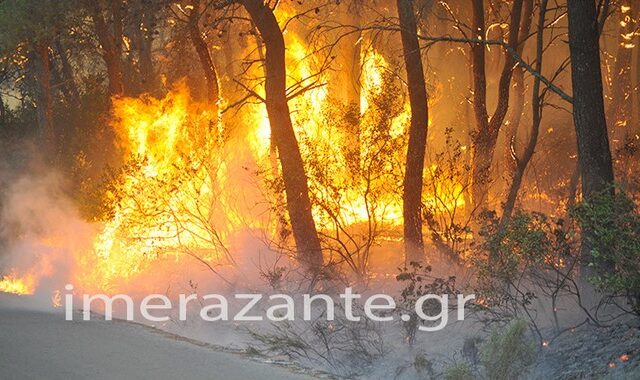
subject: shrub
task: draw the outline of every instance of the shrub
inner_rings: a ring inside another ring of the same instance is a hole
[[[616,296],[622,296],[626,298],[635,314],[640,315],[640,211],[631,198],[621,191],[613,195],[609,190],[597,194],[585,200],[573,210],[572,214],[580,226],[590,251],[588,266],[592,268],[589,280],[600,290]]]
[[[415,305],[420,298],[428,294],[434,294],[443,295],[456,293],[455,286],[456,278],[452,276],[446,279],[435,277],[431,275],[432,268],[429,266],[424,266],[417,262],[410,262],[409,267],[399,268],[400,273],[396,276],[396,280],[404,284],[404,287],[397,302],[398,306],[398,311],[402,314],[410,315],[410,319],[406,321],[402,320],[402,326],[405,332],[405,338],[408,343],[413,344],[419,323],[426,323],[418,315],[415,309]],[[427,315],[435,315],[441,312],[441,304],[435,300],[431,299],[423,303],[423,312]]]
[[[422,353],[418,353],[414,359],[413,366],[418,374],[423,377],[432,378],[434,375],[433,363]]]
[[[472,380],[476,378],[473,373],[471,369],[467,364],[461,363],[462,364],[457,364],[450,367],[445,370],[444,376],[446,380]]]
[[[576,257],[571,230],[567,231],[562,220],[554,221],[540,213],[529,213],[518,210],[509,220],[502,223],[495,213],[485,212],[482,216],[483,225],[480,234],[484,239],[474,263],[479,272],[476,293],[480,302],[494,321],[503,323],[514,319],[527,318],[536,330],[536,313],[531,313],[534,300],[545,296],[554,306],[560,296],[576,294],[577,290],[573,280]]]
[[[366,93],[367,108],[362,112],[357,104],[344,104],[338,99],[330,98],[320,109],[313,104],[305,104],[296,111],[295,122],[299,138],[301,152],[309,182],[309,193],[316,223],[329,263],[341,266],[362,279],[367,278],[372,248],[382,243],[382,238],[394,232],[397,223],[393,211],[400,205],[401,196],[400,192],[405,158],[403,154],[406,138],[402,92],[396,77],[390,73],[385,73],[381,79],[380,87]],[[284,215],[282,193],[284,188],[281,178],[274,169],[265,167],[259,172],[273,196],[272,207],[277,215]]]
[[[465,195],[471,185],[468,174],[471,170],[468,160],[466,147],[453,137],[453,129],[448,127],[445,131],[445,149],[432,157],[425,173],[426,177],[423,195],[423,220],[431,236],[432,241],[438,250],[456,261],[468,258],[469,250],[469,236],[471,232],[470,224],[476,215],[477,207],[472,207],[465,201]]]
[[[526,333],[528,327],[527,323],[521,320],[514,320],[508,327],[504,333],[494,333],[482,348],[480,354],[482,363],[485,367],[487,378],[491,380],[511,380],[519,378],[523,371],[534,362],[536,354],[535,346],[528,338]]]
[[[327,321],[323,311],[319,310],[321,315],[310,321],[298,320],[273,323],[270,331],[263,332],[250,330],[249,334],[258,343],[253,349],[265,355],[285,356],[291,359],[298,360],[325,367],[328,371],[336,375],[348,378],[360,376],[367,372],[369,368],[387,352],[384,344],[382,326],[366,318],[358,322],[347,320],[343,309],[337,308],[334,321]],[[363,309],[356,304],[356,315],[363,315]]]

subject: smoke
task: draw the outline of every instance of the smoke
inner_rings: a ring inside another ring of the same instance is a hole
[[[81,218],[74,203],[65,193],[65,181],[59,173],[50,169],[45,171],[30,171],[21,173],[8,180],[0,202],[2,206],[0,216],[0,240],[3,246],[0,256],[0,277],[8,275],[29,280],[35,289],[35,299],[42,301],[51,306],[51,297],[56,290],[61,289],[69,280],[74,268],[76,255],[89,249],[96,232],[95,227]]]

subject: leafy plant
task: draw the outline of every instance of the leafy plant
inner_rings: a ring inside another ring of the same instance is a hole
[[[381,326],[366,318],[359,322],[351,321],[345,317],[344,310],[337,309],[334,321],[326,321],[324,314],[310,321],[299,320],[291,322],[285,321],[272,324],[272,330],[268,332],[249,331],[249,333],[259,344],[255,349],[262,354],[284,355],[289,358],[306,360],[314,364],[327,365],[333,373],[347,378],[351,378],[364,374],[372,364],[386,353]],[[362,313],[363,309],[357,310]]]
[[[476,378],[473,373],[471,369],[468,365],[464,363],[460,363],[452,366],[446,369],[444,376],[446,380],[472,380]]]
[[[620,190],[613,195],[611,191],[605,191],[586,199],[574,209],[573,214],[581,228],[590,249],[590,255],[588,265],[594,270],[589,279],[598,289],[619,296],[626,298],[633,312],[640,316],[640,211],[632,199]]]
[[[366,94],[367,106],[362,114],[357,104],[344,104],[337,100],[330,100],[321,109],[321,133],[314,132],[305,126],[313,122],[314,115],[298,113],[297,124],[301,125],[300,132],[301,151],[309,178],[310,195],[320,233],[331,262],[345,266],[360,278],[366,277],[372,250],[396,223],[392,212],[400,203],[400,189],[403,176],[404,158],[403,154],[406,138],[403,115],[402,93],[395,76],[386,72],[382,77],[380,87]]]
[[[576,296],[579,303],[579,291],[574,278],[577,260],[572,230],[566,227],[562,220],[553,221],[541,213],[529,213],[519,210],[509,220],[501,221],[494,212],[483,212],[481,219],[483,224],[479,235],[484,238],[474,259],[474,266],[478,269],[476,294],[490,321],[502,324],[513,319],[526,318],[542,342],[543,338],[537,326],[537,317],[533,303],[537,298],[550,303],[553,307],[556,330],[560,331],[559,320],[557,316],[558,310],[555,306],[561,296]]]
[[[528,324],[522,320],[514,320],[503,333],[497,332],[491,335],[488,341],[481,349],[481,361],[485,368],[488,380],[511,380],[520,378],[524,370],[534,362],[536,355],[536,350],[534,345],[527,336]]]
[[[434,373],[433,364],[426,356],[424,353],[418,353],[415,357],[413,362],[413,366],[418,374],[425,376],[433,377]]]

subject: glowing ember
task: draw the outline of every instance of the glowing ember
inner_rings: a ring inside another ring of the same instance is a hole
[[[58,308],[62,307],[62,295],[60,291],[58,290],[57,290],[52,293],[51,301],[54,308]]]

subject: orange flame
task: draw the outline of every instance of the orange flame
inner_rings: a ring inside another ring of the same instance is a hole
[[[30,295],[34,293],[36,288],[37,282],[35,277],[29,274],[25,275],[21,277],[12,272],[8,275],[4,276],[0,282],[0,292],[1,292],[19,295]]]
[[[243,228],[257,229],[273,234],[273,218],[261,219],[247,212],[234,210],[229,199],[239,191],[235,178],[249,160],[258,169],[271,168],[276,176],[279,169],[270,146],[270,128],[264,105],[250,107],[241,115],[247,131],[228,142],[223,122],[210,106],[193,100],[185,84],[179,84],[162,99],[144,95],[138,98],[117,98],[113,100],[114,116],[112,124],[125,155],[130,161],[105,198],[112,213],[110,219],[105,221],[88,252],[76,252],[75,272],[71,280],[88,291],[116,292],[120,288],[142,283],[142,276],[153,272],[156,278],[163,278],[157,267],[163,265],[176,267],[192,258],[211,266],[233,263],[226,249],[230,235]],[[340,180],[341,187],[323,189],[309,169],[310,189],[318,199],[327,191],[340,202],[333,210],[315,206],[312,212],[319,229],[331,224],[331,218],[338,219],[347,227],[365,224],[373,218],[385,226],[398,227],[402,222],[402,204],[399,196],[397,178],[385,177],[385,183],[375,190],[379,204],[372,208],[366,195],[370,190],[370,183],[351,181],[348,160],[354,160],[360,171],[361,162],[375,154],[378,147],[362,144],[357,155],[346,158],[341,149],[351,142],[344,132],[331,129],[322,113],[332,100],[327,88],[312,81],[329,79],[317,75],[312,56],[303,38],[292,32],[286,33],[288,85],[294,88],[310,87],[290,101],[292,119],[303,157],[311,157],[318,146],[333,160],[326,163],[333,178]],[[370,49],[361,55],[362,78],[361,83],[360,115],[363,124],[376,122],[367,119],[372,97],[380,93],[389,64],[382,54]],[[453,180],[425,189],[424,199],[427,204],[447,208],[464,208],[463,187]],[[0,291],[18,294],[32,294],[37,284],[36,275],[20,277],[12,274],[0,280]],[[403,137],[410,119],[410,106],[405,103],[390,123],[388,135],[390,139]],[[246,161],[229,163],[229,151],[243,151],[249,157]],[[367,142],[373,132],[363,127],[356,139]],[[406,152],[398,149],[391,154],[400,162]],[[268,196],[261,194],[262,199],[250,199],[254,203],[268,203]],[[60,305],[60,292],[53,294],[52,303]],[[393,164],[388,164],[380,171],[393,171]],[[440,193],[438,197],[428,192]]]

